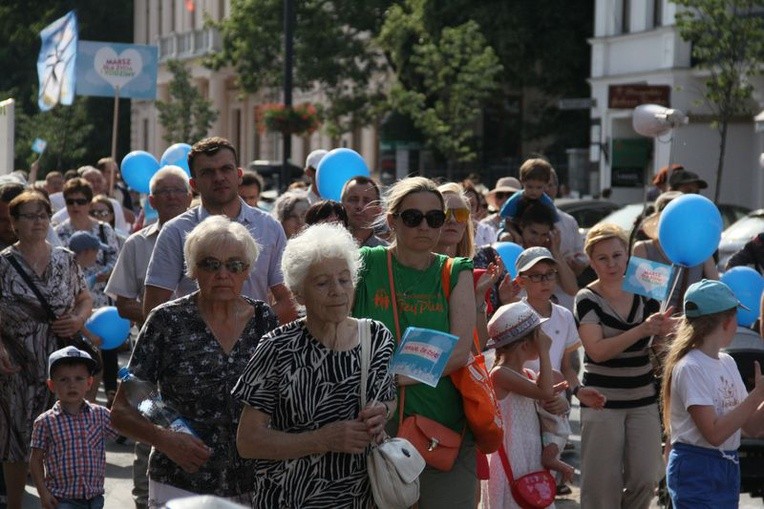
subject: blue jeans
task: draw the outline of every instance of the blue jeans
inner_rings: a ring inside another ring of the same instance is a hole
[[[736,451],[723,451],[674,442],[669,458],[667,469],[667,485],[673,506],[678,509],[715,508],[737,508],[739,504],[740,474]]]
[[[104,497],[100,495],[88,500],[82,499],[59,499],[59,503],[56,509],[103,509],[104,505]]]

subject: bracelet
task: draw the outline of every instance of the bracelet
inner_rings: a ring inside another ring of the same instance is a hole
[[[571,391],[572,395],[577,397],[577,395],[579,391],[583,386],[582,384],[579,384]]]

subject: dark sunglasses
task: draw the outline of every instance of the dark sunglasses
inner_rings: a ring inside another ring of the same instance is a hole
[[[446,213],[441,210],[431,210],[425,213],[416,209],[408,209],[393,215],[399,217],[400,217],[404,225],[411,228],[418,227],[424,218],[430,228],[439,228],[443,226],[446,218]]]
[[[234,274],[238,274],[244,272],[249,268],[249,264],[241,260],[228,260],[224,262],[215,258],[209,257],[198,262],[197,267],[206,272],[213,273],[220,271],[221,267],[225,267],[227,271]]]
[[[83,198],[69,198],[65,200],[66,205],[77,205],[82,206],[90,203],[90,200]]]

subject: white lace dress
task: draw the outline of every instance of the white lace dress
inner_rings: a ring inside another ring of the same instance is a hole
[[[536,412],[534,400],[514,393],[509,393],[505,398],[499,401],[505,428],[504,440],[503,444],[508,456],[513,472],[514,477],[518,478],[531,472],[541,470],[541,452],[542,448],[539,419]],[[484,508],[495,509],[520,508],[512,496],[507,478],[498,452],[489,455],[490,479],[482,483],[482,499]],[[553,503],[550,507],[555,508]]]

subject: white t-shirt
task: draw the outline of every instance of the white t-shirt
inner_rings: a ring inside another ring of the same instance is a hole
[[[559,371],[561,367],[563,356],[580,347],[581,342],[573,315],[568,309],[559,305],[552,303],[552,311],[548,320],[541,325],[542,330],[551,338],[550,357],[552,368]],[[539,361],[537,360],[527,361],[524,365],[525,368],[538,372],[540,368]],[[527,299],[523,299],[527,304]]]
[[[713,406],[717,416],[726,414],[743,401],[748,394],[734,360],[728,354],[720,353],[718,360],[710,357],[697,349],[693,349],[684,356],[672,370],[671,397],[670,405],[671,443],[678,442],[712,449],[737,450],[740,444],[740,430],[737,431],[719,447],[714,447],[704,439],[688,412],[688,408],[694,405]]]

